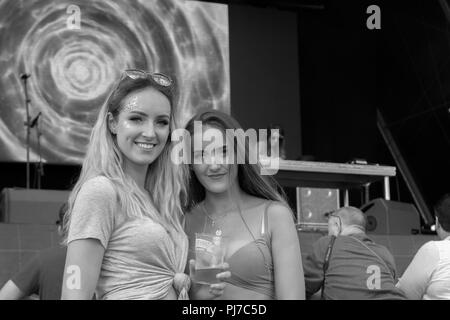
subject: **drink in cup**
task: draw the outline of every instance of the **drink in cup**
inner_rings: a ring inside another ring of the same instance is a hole
[[[225,249],[224,239],[222,236],[202,233],[196,233],[195,248],[195,268],[194,281],[198,283],[207,284],[216,283],[220,281],[215,276],[222,271],[222,265],[224,261]]]

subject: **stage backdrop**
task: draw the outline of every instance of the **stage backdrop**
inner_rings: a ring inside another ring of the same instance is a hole
[[[173,76],[181,89],[179,100],[181,122],[186,121],[197,108],[209,106],[230,113],[228,26],[228,9],[226,5],[192,1],[160,0],[92,0],[88,1],[38,0],[32,1],[0,0],[0,161],[26,161],[26,131],[24,123],[26,115],[24,89],[21,73],[32,74],[28,80],[28,90],[30,101],[30,115],[33,119],[41,111],[39,126],[42,135],[40,141],[43,161],[51,163],[80,163],[83,158],[94,121],[114,82],[125,68],[136,68],[162,72]],[[32,129],[31,142],[31,161],[38,161],[38,149],[36,129]]]

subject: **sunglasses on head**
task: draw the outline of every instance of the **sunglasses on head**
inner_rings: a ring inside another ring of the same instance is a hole
[[[171,87],[173,83],[173,80],[168,76],[162,73],[151,73],[143,70],[137,69],[128,69],[123,72],[121,80],[122,80],[126,77],[127,77],[133,80],[140,79],[150,79],[157,84],[162,87],[166,87],[167,88]]]

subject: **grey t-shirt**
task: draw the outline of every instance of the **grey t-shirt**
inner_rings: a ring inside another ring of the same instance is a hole
[[[96,290],[97,299],[164,299],[172,288],[173,278],[176,273],[182,273],[186,263],[188,246],[187,235],[178,233],[173,240],[166,230],[158,223],[147,217],[141,218],[128,218],[122,211],[117,199],[116,192],[111,181],[105,177],[98,176],[84,183],[78,194],[74,205],[68,237],[68,243],[75,240],[89,238],[98,239],[105,249],[99,279]]]

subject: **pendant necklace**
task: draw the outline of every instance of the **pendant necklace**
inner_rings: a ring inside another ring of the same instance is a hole
[[[214,218],[209,214],[208,213],[204,204],[203,202],[201,206],[205,216],[205,221],[203,231],[205,232],[207,222],[208,218],[211,222],[211,226],[214,230],[215,228],[215,234],[216,236],[220,236],[222,235],[222,231],[218,223],[218,222],[222,220],[228,215],[230,211],[229,211],[222,215],[216,218]]]

